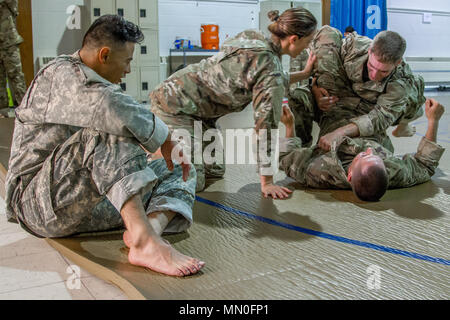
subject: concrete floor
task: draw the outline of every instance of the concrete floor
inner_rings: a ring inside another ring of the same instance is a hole
[[[47,244],[44,240],[35,238],[24,231],[17,225],[6,222],[4,201],[0,197],[0,299],[66,299],[81,300],[104,299],[127,299],[120,289],[94,276],[82,269],[77,274],[72,272],[78,271],[78,267]],[[434,93],[427,93],[427,97],[434,97],[447,106],[445,117],[441,123],[439,139],[441,139],[443,145],[450,145],[450,94]],[[404,142],[408,140],[393,139],[394,145],[399,152],[414,152],[417,144]],[[440,168],[446,172],[450,172],[449,150],[447,150],[441,162]],[[243,114],[229,116],[228,121],[236,125],[235,119],[242,119]],[[422,132],[418,132],[414,140],[419,139]],[[250,114],[247,109],[246,115]]]
[[[120,289],[92,275],[85,270],[80,269],[54,249],[42,239],[38,239],[22,230],[20,226],[6,221],[4,200],[0,198],[0,300],[14,300],[18,299],[33,300],[37,299],[50,300],[95,300],[128,299]]]

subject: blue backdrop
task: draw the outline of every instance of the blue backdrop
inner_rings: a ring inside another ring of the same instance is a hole
[[[358,34],[367,36],[373,39],[379,32],[387,29],[387,11],[386,0],[331,0],[331,8],[330,25],[340,30],[344,35],[345,27],[352,26],[358,33]]]

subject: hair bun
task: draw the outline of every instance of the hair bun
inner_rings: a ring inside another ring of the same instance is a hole
[[[279,18],[280,17],[279,12],[278,10],[272,10],[268,12],[268,17],[272,22],[276,22]]]

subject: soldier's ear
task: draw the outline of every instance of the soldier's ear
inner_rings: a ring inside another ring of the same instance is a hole
[[[98,59],[101,64],[105,64],[107,61],[110,55],[111,51],[109,47],[103,47],[99,50],[98,55]]]
[[[290,44],[294,44],[296,41],[300,39],[299,36],[295,35],[291,35],[290,37],[289,35],[289,42]]]

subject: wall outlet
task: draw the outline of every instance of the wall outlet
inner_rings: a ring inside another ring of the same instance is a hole
[[[423,16],[423,23],[426,24],[431,24],[432,22],[432,17],[433,17],[432,13],[424,13]]]

